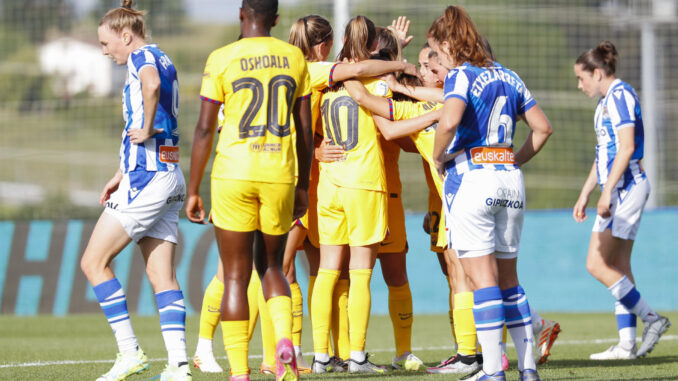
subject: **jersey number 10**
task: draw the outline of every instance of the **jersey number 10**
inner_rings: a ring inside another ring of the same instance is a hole
[[[332,101],[326,100],[322,103],[321,108],[326,132],[326,136],[332,139],[332,144],[342,146],[346,152],[354,149],[358,142],[359,106],[350,96],[341,96]],[[340,123],[340,112],[341,108],[345,108],[347,113],[346,122],[346,137],[342,137],[342,129]]]
[[[291,130],[290,115],[294,100],[297,85],[295,80],[291,76],[285,75],[278,75],[270,79],[268,86],[268,102],[266,111],[267,121],[267,125],[251,125],[263,104],[264,90],[263,84],[258,79],[250,77],[241,78],[233,82],[232,86],[234,93],[244,89],[249,89],[252,93],[252,97],[240,121],[239,128],[239,139],[264,136],[267,130],[275,136],[281,137],[290,136]],[[284,87],[286,104],[283,111],[278,101],[280,88]],[[285,123],[279,124],[279,114],[281,111],[285,112]]]

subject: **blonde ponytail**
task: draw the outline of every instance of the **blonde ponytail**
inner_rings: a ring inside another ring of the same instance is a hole
[[[317,15],[310,15],[299,19],[292,25],[289,38],[289,43],[296,46],[301,49],[304,55],[307,60],[314,60],[312,48],[316,45],[333,39],[333,31],[329,21],[322,17]]]
[[[121,33],[126,27],[134,34],[145,39],[146,33],[144,18],[146,12],[133,9],[133,0],[122,0],[121,7],[110,10],[104,15],[100,21],[99,26],[106,25],[113,31],[116,33]]]
[[[344,36],[346,40],[342,49],[338,57],[338,61],[342,61],[345,59],[356,61],[362,61],[370,58],[370,49],[374,42],[376,37],[376,30],[373,22],[368,18],[364,16],[357,16],[350,21],[346,27]]]

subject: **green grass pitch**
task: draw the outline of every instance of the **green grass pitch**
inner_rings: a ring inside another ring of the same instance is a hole
[[[60,318],[48,316],[29,317],[0,316],[0,380],[92,380],[109,369],[117,351],[112,333],[103,314],[93,315],[76,315]],[[596,362],[588,359],[590,353],[601,351],[616,342],[616,323],[612,311],[604,314],[582,314],[544,313],[542,316],[559,321],[563,331],[554,346],[549,362],[538,369],[543,380],[678,380],[678,312],[665,313],[674,323],[648,357],[631,361]],[[428,365],[434,365],[451,354],[451,335],[446,315],[415,315],[412,344],[415,353]],[[159,374],[164,367],[166,355],[158,324],[158,318],[133,316],[132,320],[141,345],[151,361],[150,370],[128,379],[132,381],[147,380]],[[389,364],[394,354],[391,324],[387,316],[372,316],[368,330],[367,349],[372,355],[371,360],[379,364]],[[258,373],[262,343],[257,329],[250,346],[250,364],[253,380],[273,380],[273,376],[263,376]],[[452,375],[433,376],[420,372],[391,372],[384,376],[390,381],[423,379],[428,380],[456,380]],[[197,341],[198,316],[191,316],[187,323],[188,355],[192,356]],[[364,376],[340,374],[329,374],[320,376],[305,376],[310,379],[375,379],[380,376],[370,375]],[[227,367],[219,328],[215,342],[215,352],[222,366]],[[193,380],[227,380],[226,374],[204,374],[194,369]],[[305,351],[312,352],[310,323],[304,320],[303,346]],[[506,376],[510,380],[517,380],[515,351],[509,346],[510,368]],[[642,324],[637,331],[639,336],[642,332]],[[312,355],[305,357],[310,363]]]

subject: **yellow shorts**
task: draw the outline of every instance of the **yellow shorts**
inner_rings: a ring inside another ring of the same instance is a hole
[[[405,250],[407,243],[404,210],[402,202],[401,195],[396,193],[388,194],[388,234],[384,240],[379,244],[378,253],[400,253]]]
[[[445,242],[445,225],[444,214],[442,208],[442,201],[436,190],[435,192],[429,192],[428,205],[428,211],[430,215],[429,223],[430,239],[430,250],[437,253],[442,253],[444,250]]]
[[[291,226],[294,206],[294,184],[270,183],[227,179],[211,178],[211,194],[212,206],[211,215],[214,225],[221,229],[238,232],[248,232],[258,230],[265,234],[274,235],[282,235],[288,232]]]
[[[318,186],[318,204],[317,208],[318,220],[319,242],[324,245],[337,245],[366,246],[380,242],[384,240],[387,228],[387,200],[385,192],[339,187],[332,183],[321,175]]]

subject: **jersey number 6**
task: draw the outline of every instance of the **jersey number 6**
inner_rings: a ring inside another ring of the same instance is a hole
[[[493,106],[488,123],[487,142],[489,146],[496,146],[510,147],[512,143],[513,131],[513,120],[509,114],[502,114],[502,111],[507,102],[507,96],[498,96]]]
[[[266,129],[275,136],[282,137],[290,135],[291,131],[290,115],[293,103],[297,85],[295,80],[291,77],[287,75],[277,75],[270,80],[268,84],[267,125],[251,125],[263,104],[264,89],[263,85],[258,79],[249,77],[244,78],[234,81],[232,85],[234,93],[244,89],[249,89],[252,93],[252,97],[240,121],[239,128],[239,138],[243,139],[251,137],[260,137],[265,135]],[[279,98],[280,87],[285,87],[285,108],[281,110]],[[285,113],[284,124],[279,123],[279,114],[281,111]]]
[[[358,144],[358,132],[359,106],[350,96],[341,96],[336,99],[330,104],[329,100],[325,100],[321,106],[327,137],[331,137],[333,145],[341,145],[345,151],[350,151]],[[342,129],[340,123],[340,112],[341,108],[346,108],[346,137],[344,138],[342,134]]]

